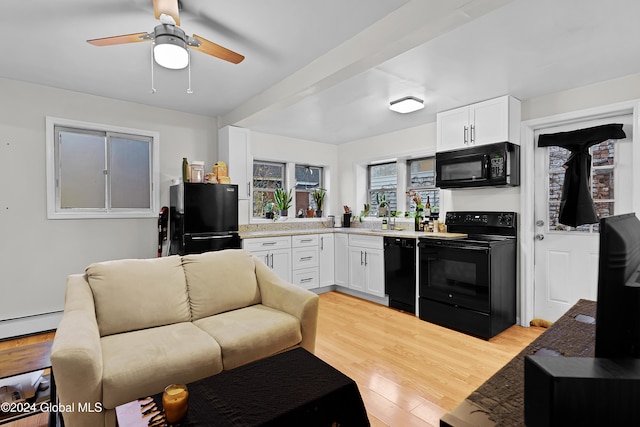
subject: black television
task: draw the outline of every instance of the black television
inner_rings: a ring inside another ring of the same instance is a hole
[[[633,212],[600,219],[599,261],[595,348],[595,356],[599,358],[640,358],[640,221]]]

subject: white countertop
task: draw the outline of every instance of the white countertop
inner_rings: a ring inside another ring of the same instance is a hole
[[[245,239],[267,237],[288,236],[306,234],[339,233],[367,235],[412,238],[461,238],[467,236],[451,233],[416,232],[412,230],[387,230],[357,227],[343,228],[330,228],[325,228],[303,229],[281,230],[272,230],[260,231],[240,232],[240,238]]]

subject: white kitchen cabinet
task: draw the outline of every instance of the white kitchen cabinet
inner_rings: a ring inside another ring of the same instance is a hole
[[[232,126],[226,126],[218,130],[218,160],[223,161],[227,164],[228,172],[232,184],[238,184],[238,196],[239,200],[247,200],[251,198],[251,183],[253,178],[252,159],[250,148],[250,130],[243,128]]]
[[[382,236],[366,236],[353,234],[349,236],[349,288],[380,297],[384,297],[384,263],[383,240]]]
[[[294,235],[292,238],[292,282],[297,285],[309,289],[313,289],[319,287],[319,245],[318,247],[319,237],[316,233],[311,235]]]
[[[330,286],[336,283],[335,276],[336,278],[335,269],[335,254],[334,233],[319,234],[319,283],[321,287]]]
[[[335,259],[335,284],[344,287],[349,287],[349,243],[347,234],[338,233],[334,235],[335,253],[334,261]]]
[[[270,237],[247,239],[243,239],[243,248],[247,250],[265,262],[279,277],[288,282],[291,282],[292,265],[291,260],[292,256],[291,249],[291,236],[278,236],[276,237]]]
[[[519,144],[521,113],[521,104],[519,100],[510,96],[501,97],[443,112],[437,113],[437,152],[506,141]]]

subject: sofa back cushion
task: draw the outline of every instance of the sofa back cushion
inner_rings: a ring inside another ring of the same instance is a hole
[[[165,325],[180,322],[190,321],[190,313],[185,276],[179,256],[149,259],[130,259],[102,262],[89,265],[85,270],[89,284],[94,296],[96,315],[101,336]]]
[[[255,273],[255,264],[250,253],[243,250],[230,249],[222,251],[211,252],[195,255],[183,255],[183,263],[190,300],[192,321],[220,313],[260,303],[261,298]]]

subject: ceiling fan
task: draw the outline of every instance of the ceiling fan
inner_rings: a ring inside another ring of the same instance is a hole
[[[185,68],[189,62],[189,55],[187,49],[195,50],[221,59],[236,64],[244,60],[244,56],[194,34],[190,37],[180,28],[179,7],[179,0],[153,0],[155,18],[160,20],[160,24],[156,26],[152,32],[148,33],[144,32],[87,40],[91,44],[97,46],[103,46],[150,41],[154,41],[153,54],[156,63],[166,68],[175,69]]]

